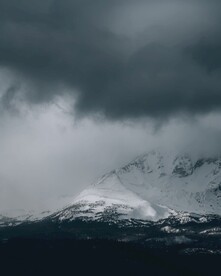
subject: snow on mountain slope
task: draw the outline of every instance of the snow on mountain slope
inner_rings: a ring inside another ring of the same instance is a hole
[[[118,213],[123,217],[150,220],[156,221],[156,220],[168,217],[171,213],[182,212],[195,213],[203,215],[212,214],[221,214],[221,159],[217,158],[195,160],[187,155],[174,155],[170,153],[164,153],[157,151],[153,151],[136,159],[127,165],[111,172],[102,177],[96,184],[92,185],[75,198],[71,205],[55,215],[61,220],[69,219],[70,220],[80,217],[85,217],[98,218],[104,215]]]
[[[27,221],[31,222],[38,221],[46,217],[55,212],[56,211],[46,211],[40,212],[28,211],[21,209],[14,209],[10,210],[7,210],[1,211],[0,218],[0,229],[1,227],[10,226],[16,226],[24,222],[28,222]]]
[[[221,159],[217,158],[195,160],[187,155],[175,156],[168,154],[153,151],[143,156],[138,158],[126,166],[116,171],[123,185],[144,199],[154,203],[163,205],[175,210],[178,211],[190,212],[202,214],[221,214]]]
[[[157,151],[152,151],[138,158],[121,168],[113,171],[105,175],[96,183],[90,186],[79,194],[69,205],[59,211],[46,213],[44,212],[38,217],[31,214],[8,219],[7,216],[0,216],[0,225],[11,224],[16,224],[26,220],[37,220],[48,216],[62,221],[66,220],[71,221],[77,218],[91,219],[95,220],[104,218],[110,220],[125,218],[130,219],[130,218],[155,221],[166,218],[172,215],[183,213],[193,213],[201,215],[221,215],[221,158],[194,159],[187,155],[183,154],[178,155]]]
[[[41,220],[57,212],[58,210],[63,209],[63,207],[67,205],[73,197],[65,196],[64,195],[50,201],[50,203],[53,203],[50,208],[45,209],[45,208],[41,206],[40,205],[38,209],[31,210],[19,209],[1,209],[0,212],[0,229],[1,227],[10,226],[15,226],[28,221],[29,222],[33,222]]]
[[[170,215],[170,211],[168,208],[160,206],[161,205],[152,204],[146,200],[143,199],[135,193],[131,191],[121,184],[119,176],[114,172],[108,175],[104,176],[97,184],[90,187],[84,190],[80,195],[75,198],[73,203],[68,207],[63,210],[56,215],[60,220],[64,220],[68,219],[70,220],[74,219],[78,217],[85,217],[98,218],[102,216],[114,215],[116,212],[122,218],[133,218],[147,220],[151,220],[155,221],[159,219],[168,217]]]

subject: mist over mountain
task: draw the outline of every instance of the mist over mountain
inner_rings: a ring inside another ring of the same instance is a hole
[[[221,194],[221,157],[194,159],[187,155],[178,155],[173,153],[152,151],[138,158],[121,168],[113,171],[103,176],[100,180],[81,192],[67,208],[56,215],[61,220],[71,220],[80,217],[98,218],[104,214],[112,211],[118,213],[122,217],[149,220],[158,220],[169,216],[179,212],[184,212],[202,215],[221,215],[221,204],[220,200]]]
[[[38,260],[49,268],[47,275],[56,274],[56,265],[74,262],[78,268],[99,267],[99,263],[104,262],[102,268],[114,275],[146,275],[147,271],[154,275],[213,275],[212,271],[220,262],[203,262],[200,256],[214,256],[218,259],[221,254],[221,124],[221,2],[217,0],[34,0],[0,0],[0,259],[10,268],[15,268],[22,264],[22,270],[28,269],[28,275],[33,275]],[[86,275],[68,267],[68,274]],[[194,256],[195,260],[184,262],[183,256]],[[53,267],[46,260],[56,260]],[[42,276],[42,268],[36,274]],[[88,252],[85,260],[83,251]],[[11,275],[20,275],[15,271]],[[17,262],[16,256],[22,257]]]
[[[55,210],[44,210],[38,218],[38,214],[30,213],[11,216],[11,219],[16,221],[37,220],[48,216],[52,216],[60,221],[72,221],[76,219],[85,219],[97,220],[108,215],[121,219],[138,219],[146,221],[156,221],[170,217],[181,213],[196,214],[200,216],[217,215],[221,215],[221,157],[202,158],[198,159],[186,154],[178,154],[170,152],[155,150],[141,156],[137,158],[128,164],[105,175],[71,199],[70,197],[63,201],[68,205],[62,209],[59,204]],[[10,211],[9,213],[2,217],[2,225],[4,225],[4,218],[10,217]]]

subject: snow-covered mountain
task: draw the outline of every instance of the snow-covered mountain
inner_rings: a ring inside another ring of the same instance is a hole
[[[178,155],[156,151],[152,151],[139,157],[130,163],[105,175],[96,183],[90,186],[78,195],[69,206],[54,214],[53,217],[61,221],[66,220],[73,220],[77,218],[86,218],[97,219],[103,217],[134,218],[154,221],[165,218],[180,212],[195,213],[203,215],[216,214],[221,215],[221,158],[213,158],[195,159],[185,154]]]
[[[77,219],[75,218],[94,220],[104,219],[114,221],[121,219],[137,219],[141,220],[156,221],[181,214],[217,215],[221,215],[221,158],[193,158],[186,154],[177,154],[159,151],[152,151],[137,158],[128,164],[105,175],[96,182],[84,190],[67,205],[58,211],[50,211],[42,212],[38,215],[32,212],[27,214],[22,211],[9,216],[7,212],[0,215],[0,227],[6,225],[11,226],[17,225],[25,221],[34,221],[44,219],[48,217],[61,221],[71,221]]]

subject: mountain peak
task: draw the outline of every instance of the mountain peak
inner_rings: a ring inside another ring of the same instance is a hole
[[[176,154],[169,152],[163,152],[158,150],[154,150],[140,156],[121,168],[111,171],[100,178],[97,182],[90,186],[77,196],[71,206],[65,211],[67,215],[62,214],[61,218],[65,219],[73,217],[88,217],[97,219],[107,215],[114,214],[122,218],[132,218],[148,220],[157,220],[168,216],[177,212],[185,212],[203,214],[221,214],[221,204],[220,200],[221,194],[221,160],[218,158],[203,158],[197,159],[186,153],[180,154]]]
[[[127,164],[104,175],[97,181],[84,190],[67,206],[60,211],[56,212],[52,217],[62,220],[73,220],[77,218],[92,219],[98,220],[103,219],[138,219],[155,221],[166,218],[172,214],[176,214],[181,212],[198,214],[200,215],[221,214],[221,158],[218,157],[196,158],[187,153],[178,154],[156,150],[144,154],[136,158]]]

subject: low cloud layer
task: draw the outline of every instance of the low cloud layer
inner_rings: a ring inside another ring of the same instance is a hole
[[[145,120],[133,123],[105,122],[96,123],[89,119],[73,122],[73,117],[62,111],[71,109],[69,100],[60,99],[54,104],[31,107],[25,106],[16,106],[20,108],[18,116],[7,112],[1,114],[0,121],[0,192],[0,214],[3,210],[14,209],[28,209],[42,210],[61,207],[70,203],[79,192],[92,183],[105,173],[126,164],[136,157],[154,149],[159,149],[165,151],[178,153],[187,153],[199,157],[207,156],[212,157],[221,153],[220,138],[221,140],[220,114],[213,114],[188,121],[173,119],[169,123],[154,131],[153,124]]]
[[[65,195],[69,196],[68,202],[75,195],[99,176],[130,161],[137,156],[155,148],[189,153],[199,156],[212,156],[221,154],[221,129],[220,125],[221,115],[221,2],[217,0],[53,0],[0,0],[0,178],[0,210],[11,208],[51,208],[53,199]]]
[[[181,113],[200,114],[221,109],[221,56],[220,52],[221,44],[220,22],[221,14],[221,6],[220,1],[213,0],[209,1],[201,0],[192,1],[180,0],[169,0],[165,1],[157,0],[116,1],[98,0],[91,1],[87,0],[0,0],[0,66],[9,70],[19,77],[20,83],[11,83],[2,98],[2,105],[8,107],[13,100],[20,92],[25,79],[29,85],[23,96],[23,100],[33,103],[49,103],[57,96],[61,96],[66,93],[75,98],[75,105],[74,109],[78,116],[87,116],[93,114],[101,114],[112,120],[118,120],[142,117],[163,118],[176,116]]]

